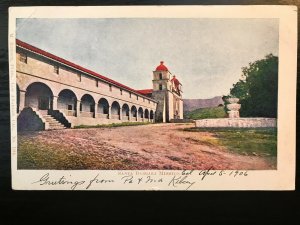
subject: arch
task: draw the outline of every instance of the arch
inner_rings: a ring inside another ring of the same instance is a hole
[[[142,108],[140,107],[139,106],[138,113],[138,119],[142,120],[144,116],[144,113]]]
[[[87,94],[84,94],[81,99],[80,108],[80,115],[84,117],[93,117],[95,112],[95,103],[94,99],[91,95]]]
[[[149,119],[149,110],[147,109],[145,109],[144,115],[145,113],[144,117],[148,119]]]
[[[131,116],[135,118],[137,117],[137,108],[133,105],[131,108]]]
[[[150,120],[154,119],[154,113],[152,109],[150,112]]]
[[[111,106],[111,114],[113,119],[120,119],[120,106],[118,102],[114,101]]]
[[[98,113],[100,118],[108,118],[109,112],[109,104],[107,100],[108,99],[102,98],[98,101]]]
[[[29,85],[26,90],[25,99],[25,106],[37,108],[39,110],[44,110],[53,109],[53,93],[49,86],[41,82],[34,82]]]
[[[123,104],[122,109],[122,119],[125,120],[129,120],[129,110],[130,112],[129,107],[127,104]]]
[[[63,89],[58,95],[57,105],[59,110],[64,112],[67,116],[75,116],[76,114],[77,98],[75,93],[71,90],[67,89]]]

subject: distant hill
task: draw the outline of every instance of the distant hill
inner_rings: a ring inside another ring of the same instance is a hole
[[[219,106],[220,104],[224,105],[224,103],[222,99],[222,96],[216,96],[216,97],[208,99],[183,99],[183,110],[184,112],[188,112],[201,108],[211,108]]]
[[[219,106],[221,107],[202,108],[197,109],[189,112],[184,112],[184,118],[187,119],[193,119],[193,120],[211,118],[223,118],[227,117],[227,115],[225,111],[223,106]]]

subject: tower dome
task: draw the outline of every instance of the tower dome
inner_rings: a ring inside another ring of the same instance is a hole
[[[168,71],[168,68],[164,65],[164,61],[161,61],[159,66],[157,66],[156,71]]]

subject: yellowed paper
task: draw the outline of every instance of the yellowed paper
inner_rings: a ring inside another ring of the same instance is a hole
[[[10,78],[12,188],[18,190],[295,190],[296,88],[297,36],[297,7],[293,6],[128,6],[122,7],[13,7],[9,9],[9,56]],[[199,135],[185,130],[213,123],[213,127],[233,125],[227,117],[217,120],[202,120],[187,124],[184,118],[184,99],[208,98],[229,93],[231,86],[239,80],[240,75],[233,68],[242,68],[237,62],[245,58],[244,67],[270,53],[268,49],[274,49],[273,54],[278,55],[278,113],[274,121],[242,118],[235,123],[242,127],[261,126],[265,123],[277,127],[276,155],[269,164],[268,158],[253,151],[251,156],[230,152],[226,146],[214,146],[219,137],[210,136],[208,128]],[[62,90],[73,92],[76,99],[74,103],[67,103],[62,107]],[[110,127],[106,124],[123,123],[139,122],[145,124],[140,126]],[[47,114],[51,108],[57,117],[65,119],[65,125],[57,123]],[[30,123],[42,127],[43,131],[21,131]],[[81,32],[72,38],[73,30],[82,28]],[[44,31],[55,38],[43,39]],[[81,125],[97,127],[92,128],[76,129]],[[104,103],[101,99],[107,100],[107,111],[102,107]],[[201,27],[204,36],[196,38]],[[164,32],[155,33],[167,25]],[[183,48],[193,42],[193,48]],[[224,87],[216,81],[222,79]],[[248,37],[246,26],[251,29]],[[144,44],[140,48],[136,40]],[[84,155],[78,149],[90,153]],[[265,47],[265,54],[259,51]],[[227,41],[231,45],[221,45]],[[59,158],[65,150],[64,158]],[[50,51],[56,45],[55,52]],[[139,71],[144,67],[148,71]],[[46,98],[49,91],[51,98]],[[146,28],[145,33],[139,31]],[[98,29],[92,29],[98,24]],[[90,105],[85,102],[95,102]]]

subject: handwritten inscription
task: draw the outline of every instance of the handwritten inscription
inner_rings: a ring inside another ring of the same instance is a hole
[[[70,186],[71,191],[72,190],[74,190],[78,187],[86,184],[88,185],[84,188],[87,189],[88,189],[94,184],[100,184],[111,183],[115,181],[111,179],[98,179],[99,174],[98,174],[92,179],[88,181],[84,180],[72,180],[68,179],[64,176],[61,177],[57,179],[50,179],[50,177],[49,173],[44,174],[39,180],[32,183],[33,184],[38,184],[42,186],[60,186],[58,185]]]
[[[65,185],[70,185],[70,188],[73,190],[77,189],[75,188],[77,187],[84,184],[85,182],[84,180],[78,181],[72,181],[68,180],[65,176],[63,176],[58,179],[54,180],[50,179],[50,177],[49,173],[44,174],[39,180],[32,183],[33,184],[38,184],[43,186],[44,185],[50,186]]]
[[[95,177],[91,180],[89,182],[88,186],[85,188],[88,189],[93,185],[91,184],[99,184],[112,183],[115,181],[111,179],[98,179],[99,174],[97,174],[96,177]]]
[[[70,175],[68,176],[64,175],[58,178],[54,178],[50,176],[50,172],[43,175],[37,180],[31,184],[37,184],[41,186],[51,187],[52,186],[64,186],[73,190],[79,189],[83,189],[87,190],[92,188],[97,189],[97,187],[101,189],[105,189],[104,186],[108,189],[113,189],[113,185],[107,186],[107,184],[114,183],[130,186],[140,185],[142,189],[152,187],[150,188],[165,189],[162,187],[167,187],[170,189],[188,190],[196,184],[202,182],[213,177],[224,177],[226,176],[231,177],[234,179],[238,179],[238,177],[248,177],[248,171],[232,170],[233,171],[221,170],[217,171],[215,170],[210,169],[206,170],[202,170],[198,171],[192,170],[185,170],[181,171],[167,172],[163,173],[159,171],[157,172],[153,171],[149,172],[145,171],[146,172],[128,171],[123,172],[121,171],[115,171],[118,173],[116,175],[108,178],[100,178],[99,174],[88,179],[77,179]],[[50,187],[45,189],[51,189]]]
[[[193,185],[197,182],[194,181],[194,182],[188,180],[188,176],[173,176],[168,185],[169,186],[175,187],[182,186],[187,186],[186,189],[187,190]]]
[[[142,177],[136,177],[136,178],[133,176],[125,176],[120,179],[123,181],[123,184],[131,184],[135,183],[139,184],[143,183],[147,184],[152,183],[161,183],[163,182],[163,178],[154,178],[150,176]]]

